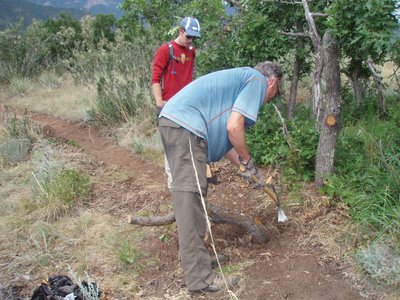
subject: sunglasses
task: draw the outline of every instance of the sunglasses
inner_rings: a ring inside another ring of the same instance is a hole
[[[185,33],[185,37],[190,40],[194,40],[197,38],[194,36],[186,35]]]

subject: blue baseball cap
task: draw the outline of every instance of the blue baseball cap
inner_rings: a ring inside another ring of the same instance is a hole
[[[187,35],[197,37],[201,37],[200,32],[200,24],[198,20],[194,18],[190,17],[186,17],[181,21],[181,25],[184,29]]]

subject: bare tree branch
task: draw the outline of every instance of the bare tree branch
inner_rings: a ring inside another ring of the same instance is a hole
[[[287,128],[286,123],[280,111],[276,105],[274,103],[273,106],[279,117],[281,121],[282,125],[282,131],[288,145],[290,149],[293,149],[292,141]]]
[[[254,242],[259,243],[263,243],[269,240],[269,236],[267,233],[266,228],[257,217],[250,216],[223,208],[210,203],[208,203],[208,213],[211,221],[217,224],[230,224],[238,226],[251,235]],[[170,224],[175,221],[175,215],[173,211],[163,216],[154,216],[148,217],[140,216],[135,214],[128,216],[128,223],[144,226],[161,226]]]
[[[309,33],[299,32],[288,32],[280,31],[278,32],[284,35],[290,36],[301,37],[308,37],[309,39],[310,35]]]
[[[318,13],[320,12],[316,13],[311,13],[311,16],[320,17],[328,17],[328,14],[324,13]]]
[[[310,28],[310,35],[315,49],[319,48],[321,45],[322,40],[318,33],[315,23],[309,8],[307,0],[302,0],[303,7],[305,12],[305,16],[308,24]]]
[[[294,1],[290,1],[278,0],[279,1],[274,1],[276,2],[284,4],[302,4],[302,2],[293,0]]]

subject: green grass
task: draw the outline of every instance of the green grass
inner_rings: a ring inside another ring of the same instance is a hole
[[[9,79],[9,82],[7,87],[10,94],[13,96],[23,97],[33,90],[34,86],[34,85],[33,81],[29,78],[25,77],[14,77]]]
[[[75,170],[64,170],[59,174],[58,174],[53,178],[45,182],[42,187],[38,181],[39,187],[42,193],[41,197],[40,204],[47,219],[51,220],[55,220],[68,213],[71,209],[75,207],[79,200],[84,199],[88,196],[90,189],[90,182],[87,176]]]
[[[48,71],[41,74],[38,79],[41,85],[46,88],[51,89],[55,89],[60,87],[62,82],[62,78],[54,71]]]

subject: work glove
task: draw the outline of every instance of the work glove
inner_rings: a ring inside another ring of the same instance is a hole
[[[260,189],[264,187],[265,181],[263,174],[254,166],[252,158],[245,164],[241,162],[241,161],[240,157],[239,160],[241,163],[239,169],[239,175],[241,176],[249,182],[251,187],[258,189]]]

